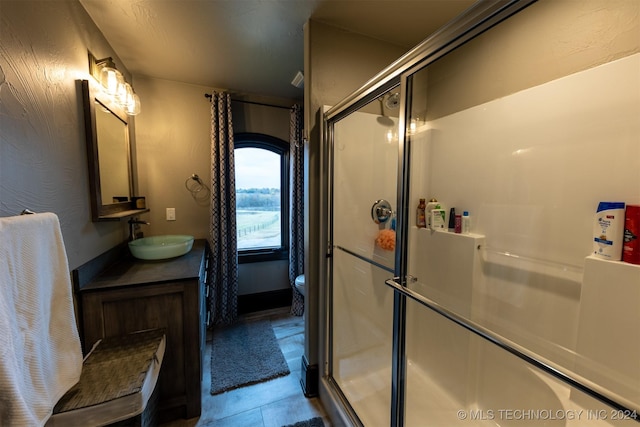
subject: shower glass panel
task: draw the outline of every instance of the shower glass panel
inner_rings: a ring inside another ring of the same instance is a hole
[[[539,61],[552,56],[562,38],[565,45],[576,45],[601,38],[596,27],[579,24],[584,12],[573,1],[537,2],[422,69],[413,70],[405,76],[410,91],[406,135],[409,170],[408,209],[415,209],[420,198],[435,198],[446,213],[445,228],[436,230],[417,227],[411,215],[407,230],[407,270],[405,288],[518,347],[555,368],[581,378],[599,392],[628,408],[640,409],[640,345],[637,339],[640,320],[640,270],[637,265],[603,260],[593,256],[593,219],[599,201],[620,201],[629,204],[640,204],[640,53],[630,54],[623,45],[605,44],[584,51],[580,61],[559,61],[551,70]],[[415,386],[418,377],[411,373],[421,355],[426,357],[426,382],[437,384],[463,408],[476,404],[476,368],[489,369],[483,361],[477,363],[473,341],[468,333],[452,324],[448,332],[414,313],[407,330],[408,396],[407,419],[420,405]],[[621,1],[608,10],[593,6],[593,19],[609,29],[624,25],[624,9],[637,7]],[[459,215],[469,211],[472,226],[468,235],[449,229],[451,208]],[[498,393],[494,403],[511,403],[510,396]],[[613,153],[615,165],[607,163],[603,151]],[[638,49],[637,24],[627,24],[636,34],[634,51]],[[604,160],[607,179],[597,171]],[[498,378],[508,374],[497,368],[491,368]],[[420,335],[418,325],[429,325]],[[535,407],[544,409],[544,397]],[[520,387],[529,389],[527,379]]]
[[[405,427],[442,427],[467,426],[490,427],[553,426],[562,427],[581,426],[604,427],[638,425],[623,411],[615,410],[581,391],[563,382],[416,302],[410,298],[407,303],[407,335],[413,338],[407,342],[407,382]]]
[[[395,249],[395,216],[397,193],[398,142],[397,137],[397,110],[393,102],[385,102],[389,95],[385,95],[336,122],[333,129],[332,162],[332,215],[331,302],[330,369],[333,378],[362,424],[373,427],[389,425],[391,401],[391,376],[393,325],[393,290],[385,285],[385,280],[393,276]]]
[[[430,41],[407,57],[404,69],[397,74],[401,89],[401,145],[395,142],[394,125],[384,126],[390,114],[374,101],[350,114],[334,110],[330,129],[332,173],[329,338],[330,374],[363,425],[370,426],[532,425],[583,426],[637,425],[640,415],[640,285],[640,265],[600,258],[594,244],[594,215],[600,201],[640,205],[640,9],[636,1],[540,0],[514,3],[513,15],[503,16],[462,41],[459,37],[475,26],[468,22],[438,43]],[[398,247],[392,252],[376,244],[376,237],[390,225],[372,223],[370,215],[382,198],[390,202],[390,216],[398,209]],[[444,228],[437,230],[417,226],[415,216],[419,200],[434,198],[445,213]],[[470,213],[470,232],[455,232],[456,214]],[[488,22],[484,13],[503,2],[478,2],[477,24]],[[422,51],[421,63],[412,55]],[[361,102],[358,91],[351,103]]]

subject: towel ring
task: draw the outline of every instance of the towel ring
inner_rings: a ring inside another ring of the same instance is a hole
[[[188,191],[194,195],[202,190],[205,186],[203,182],[199,177],[197,174],[192,174],[192,176],[188,178],[185,182],[185,186]]]
[[[186,179],[185,184],[186,189],[189,191],[192,197],[198,205],[203,206],[208,206],[210,201],[210,196],[211,192],[209,188],[197,174],[193,174],[188,178]]]

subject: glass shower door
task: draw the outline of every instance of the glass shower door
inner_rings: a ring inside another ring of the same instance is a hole
[[[370,427],[388,426],[390,421],[393,320],[393,290],[385,285],[385,280],[393,276],[395,253],[395,233],[394,229],[397,193],[397,172],[398,156],[397,119],[388,115],[398,112],[391,95],[387,94],[336,122],[333,128],[332,163],[332,199],[330,280],[331,286],[330,369],[333,379],[363,425]]]
[[[427,416],[433,426],[476,425],[586,425],[632,424],[640,408],[640,345],[626,337],[637,337],[640,272],[637,266],[596,257],[593,248],[593,215],[599,201],[609,198],[636,205],[640,199],[640,125],[639,54],[630,55],[607,44],[607,61],[594,49],[589,60],[580,66],[562,59],[555,75],[544,74],[540,58],[552,51],[561,35],[572,33],[574,45],[599,38],[596,28],[577,25],[573,33],[557,25],[559,21],[571,28],[586,13],[572,1],[539,2],[425,66],[406,71],[407,117],[408,208],[413,210],[421,198],[437,200],[446,217],[443,228],[420,228],[410,219],[406,227],[406,282],[398,283],[396,288],[410,296],[405,317],[407,384],[404,397],[406,426],[422,426]],[[609,178],[617,183],[614,193],[592,169],[602,160],[602,146],[618,154]],[[593,7],[593,19],[615,28],[624,9],[618,5],[606,10]],[[456,230],[456,215],[471,213],[470,234]],[[511,46],[531,47],[530,41],[542,32],[550,36],[535,41],[533,52]],[[496,47],[507,39],[510,44],[487,55],[486,46]],[[524,23],[535,23],[535,33]]]
[[[600,200],[619,200],[631,205],[640,205],[640,79],[640,54],[636,37],[631,49],[603,40],[603,46],[585,51],[580,63],[557,57],[558,40],[570,40],[572,46],[589,46],[600,37],[598,26],[584,25],[583,17],[637,35],[638,24],[625,22],[623,15],[637,15],[634,3],[524,2],[508,10],[492,10],[499,2],[480,2],[474,21],[461,20],[459,29],[425,45],[423,65],[408,57],[400,79],[403,87],[401,146],[395,139],[396,122],[385,127],[389,114],[374,101],[353,113],[335,112],[329,120],[331,200],[329,287],[329,373],[358,420],[365,426],[510,426],[624,426],[640,419],[640,346],[636,338],[640,315],[639,266],[600,258],[593,251],[593,214]],[[417,225],[414,215],[419,199],[436,199],[447,219],[440,230]],[[455,216],[449,231],[450,209],[471,214],[470,233],[456,232]],[[398,249],[386,246],[383,234],[398,209]],[[605,181],[593,168],[602,164],[603,147],[617,155]],[[371,213],[391,216],[388,222],[372,223]],[[358,91],[351,102],[362,106]],[[559,65],[550,74],[546,63]]]

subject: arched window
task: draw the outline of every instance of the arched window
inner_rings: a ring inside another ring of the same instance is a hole
[[[238,256],[239,263],[256,262],[288,258],[289,235],[289,144],[283,140],[268,135],[255,133],[240,133],[234,135],[235,153],[236,201]]]

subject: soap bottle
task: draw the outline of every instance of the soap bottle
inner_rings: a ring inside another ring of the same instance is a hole
[[[462,231],[462,215],[458,214],[455,214],[455,220],[454,229],[455,233],[460,234]]]
[[[467,211],[463,211],[462,222],[462,233],[465,234],[470,234],[470,228],[471,228],[469,212]]]
[[[627,205],[626,207],[623,246],[622,261],[633,264],[640,265],[640,205]]]
[[[448,229],[449,232],[454,232],[455,230],[455,218],[456,214],[455,207],[452,207],[450,210],[449,216]]]
[[[431,230],[440,230],[445,229],[446,225],[445,220],[446,211],[438,204],[435,208],[431,210]]]
[[[419,204],[417,208],[416,226],[419,228],[425,228],[426,226],[426,205],[425,200],[426,199],[422,198],[419,200]]]
[[[431,198],[427,204],[426,207],[425,214],[427,222],[427,228],[431,229],[433,228],[431,222],[432,217],[431,216],[431,211],[434,209],[438,206],[439,206],[437,201],[435,198]]]

